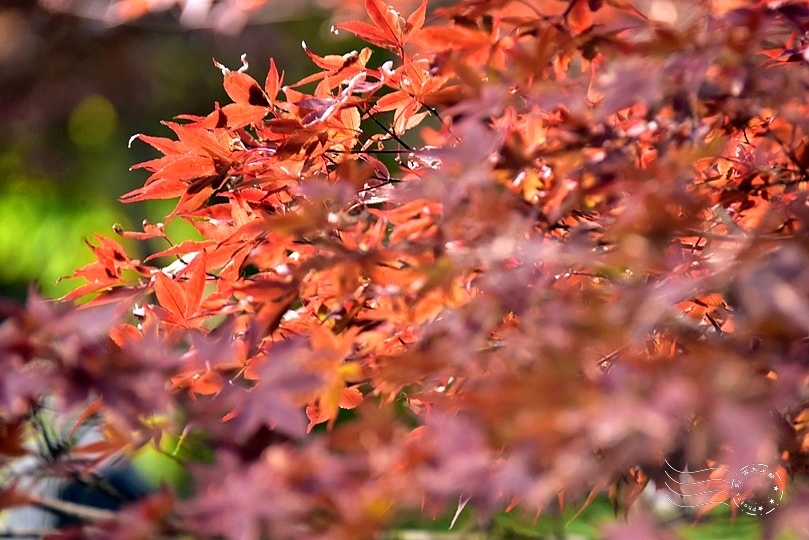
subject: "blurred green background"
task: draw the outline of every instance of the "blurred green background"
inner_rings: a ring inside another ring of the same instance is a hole
[[[139,230],[143,218],[158,221],[168,213],[169,203],[122,205],[116,198],[142,184],[148,173],[128,170],[131,165],[157,156],[151,148],[137,141],[128,149],[128,138],[137,133],[170,135],[160,122],[181,114],[208,114],[216,101],[229,101],[222,88],[221,72],[212,65],[212,57],[228,66],[240,67],[240,54],[246,53],[250,62],[249,74],[263,82],[271,55],[287,74],[286,81],[295,81],[314,70],[300,45],[303,35],[311,48],[322,54],[350,50],[357,44],[329,32],[328,14],[301,3],[297,9],[262,16],[262,24],[248,25],[232,35],[181,26],[176,12],[157,13],[128,24],[114,27],[88,18],[45,10],[32,0],[4,2],[0,8],[0,101],[4,108],[0,120],[0,296],[23,298],[30,282],[36,281],[46,296],[60,296],[78,284],[73,281],[56,281],[92,259],[84,240],[94,233],[113,235],[112,224],[121,223],[125,228]],[[137,257],[148,247],[132,243],[126,247]],[[186,233],[175,230],[175,238]]]

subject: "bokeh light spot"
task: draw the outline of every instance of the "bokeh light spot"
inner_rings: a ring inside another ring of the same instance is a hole
[[[115,132],[117,128],[117,114],[115,108],[109,100],[99,95],[93,95],[83,100],[72,112],[69,120],[68,129],[69,136],[72,142],[81,147],[92,147],[104,144]]]

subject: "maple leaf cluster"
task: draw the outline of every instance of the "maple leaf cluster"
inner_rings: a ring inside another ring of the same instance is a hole
[[[625,514],[670,455],[736,470],[751,463],[771,463],[790,475],[802,501],[800,478],[809,468],[809,241],[809,109],[806,103],[809,9],[804,2],[678,2],[469,0],[433,10],[425,0],[406,17],[380,0],[366,0],[367,19],[338,25],[376,47],[323,57],[303,45],[318,72],[290,84],[272,59],[264,81],[218,63],[229,102],[203,117],[184,115],[165,123],[172,137],[136,135],[161,155],[137,166],[151,175],[121,201],[176,200],[167,221],[184,220],[200,233],[196,239],[173,242],[162,223],[144,223],[143,232],[116,230],[122,237],[163,242],[166,248],[136,261],[114,239],[99,237],[90,245],[97,259],[74,274],[85,281],[63,300],[84,300],[76,310],[33,300],[27,308],[11,308],[0,329],[4,384],[0,391],[0,457],[7,462],[25,452],[25,426],[46,392],[59,413],[81,422],[92,416],[104,426],[82,471],[167,436],[197,437],[214,456],[194,464],[194,494],[183,501],[165,490],[85,528],[125,538],[184,533],[252,538],[365,538],[396,525],[418,510],[432,516],[471,500],[482,519],[506,508],[534,513],[566,500],[587,503],[604,491]],[[766,523],[772,532],[800,523],[795,504]],[[24,504],[27,495],[12,482],[0,495],[0,505]],[[647,518],[631,526],[648,538],[665,535]]]

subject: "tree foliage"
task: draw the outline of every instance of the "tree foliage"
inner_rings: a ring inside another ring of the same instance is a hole
[[[367,18],[337,25],[375,47],[327,57],[305,48],[318,71],[291,84],[273,60],[261,79],[217,62],[229,101],[204,117],[182,115],[165,124],[171,136],[137,135],[134,139],[154,147],[158,157],[136,166],[151,176],[120,200],[177,199],[170,220],[186,220],[200,237],[175,244],[160,223],[144,223],[143,231],[115,230],[122,237],[163,241],[165,249],[136,261],[113,239],[99,236],[89,243],[97,259],[73,275],[84,280],[64,301],[84,300],[78,309],[32,297],[26,307],[7,306],[0,333],[4,377],[0,400],[0,455],[7,462],[27,453],[32,413],[46,395],[68,428],[96,421],[104,438],[41,466],[55,474],[89,474],[110,459],[169,436],[198,441],[211,451],[193,462],[193,495],[183,500],[167,489],[103,519],[87,520],[82,533],[124,538],[190,535],[256,538],[366,538],[400,523],[414,511],[434,515],[471,500],[482,518],[509,507],[533,513],[563,501],[585,502],[604,491],[625,513],[668,456],[681,455],[690,463],[720,463],[732,471],[751,463],[772,463],[792,478],[794,495],[765,525],[768,533],[806,525],[801,478],[807,472],[809,311],[807,44],[809,8],[803,1],[776,3],[474,0],[432,10],[425,2],[403,15],[379,0],[365,0]],[[11,478],[0,494],[0,506],[32,502],[19,479]],[[666,537],[651,518],[627,524],[626,535]]]

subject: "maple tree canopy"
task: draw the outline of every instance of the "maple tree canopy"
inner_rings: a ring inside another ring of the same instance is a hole
[[[226,101],[206,116],[181,115],[165,124],[163,135],[139,134],[130,142],[154,147],[155,159],[134,166],[150,173],[144,184],[120,198],[125,204],[158,198],[177,201],[166,221],[185,220],[200,234],[179,242],[167,236],[164,223],[144,223],[142,231],[115,230],[124,238],[159,240],[165,248],[141,261],[132,258],[115,239],[99,235],[88,242],[97,259],[74,273],[79,285],[57,305],[33,296],[25,307],[6,306],[0,333],[0,464],[26,454],[31,412],[47,395],[67,431],[95,421],[103,438],[42,466],[44,471],[90,473],[119,454],[174,440],[174,453],[193,470],[193,494],[184,500],[167,488],[104,519],[86,520],[84,529],[123,539],[181,535],[248,538],[370,538],[418,513],[434,517],[470,500],[482,522],[504,509],[530,516],[605,493],[630,520],[613,525],[612,537],[668,538],[639,496],[670,455],[734,470],[765,462],[789,479],[792,494],[764,524],[767,532],[805,530],[809,439],[809,203],[808,6],[804,1],[741,2],[469,0],[436,9],[424,1],[402,14],[380,0],[365,0],[366,17],[336,25],[368,43],[363,49],[326,57],[303,45],[317,71],[298,82],[286,81],[280,65],[214,65],[222,72]],[[0,487],[0,508],[29,503],[33,497],[13,478]],[[704,514],[731,497],[720,493],[698,512]],[[207,450],[183,453],[192,443]]]

